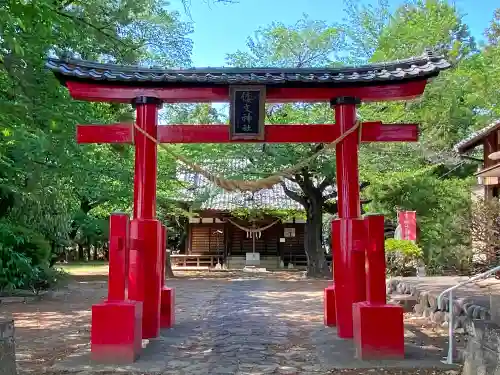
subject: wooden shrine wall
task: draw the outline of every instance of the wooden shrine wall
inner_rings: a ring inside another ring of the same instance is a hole
[[[207,254],[216,255],[218,250],[220,254],[223,253],[225,246],[225,224],[216,223],[212,224],[190,224],[189,233],[188,250],[190,254]],[[217,229],[223,232],[222,234],[216,234]]]
[[[191,223],[189,226],[189,237],[186,254],[205,254],[216,255],[218,249],[222,252],[225,248],[228,255],[243,255],[247,252],[252,252],[253,246],[252,238],[247,238],[246,232],[229,223],[222,224],[220,223],[207,224],[201,223]],[[304,255],[304,243],[305,225],[301,223],[279,223],[262,232],[261,238],[256,238],[255,243],[255,251],[261,253],[262,256],[275,256],[288,257],[290,254],[295,255]],[[285,228],[294,228],[295,233],[295,237],[286,237],[284,243],[279,240],[285,237]],[[217,236],[215,233],[218,229],[224,233],[219,235],[219,247],[217,248]],[[259,226],[263,226],[267,223],[259,223]],[[241,225],[248,226],[248,224],[241,222]]]

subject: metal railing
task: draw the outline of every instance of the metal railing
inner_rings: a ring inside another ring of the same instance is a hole
[[[445,290],[438,296],[437,305],[440,310],[442,305],[441,301],[443,296],[447,293],[449,293],[448,308],[449,319],[448,320],[449,327],[448,334],[449,335],[448,340],[448,351],[447,358],[445,363],[449,364],[453,364],[453,337],[454,329],[453,312],[454,308],[453,303],[453,291],[463,286],[485,278],[495,273],[500,271],[500,265],[483,273],[477,275],[469,279],[459,283]]]

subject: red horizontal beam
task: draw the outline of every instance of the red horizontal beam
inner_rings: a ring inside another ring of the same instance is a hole
[[[133,143],[132,124],[128,124],[116,123],[118,124],[102,125],[77,125],[76,132],[77,143]]]
[[[265,141],[238,141],[242,143],[248,142],[253,143],[319,143],[323,142],[327,143],[332,142],[340,136],[339,128],[333,124],[316,124],[312,125],[265,125]],[[167,125],[169,126],[158,126],[158,137],[161,143],[226,143],[235,142],[230,140],[229,129],[229,125]],[[362,126],[361,142],[413,142],[418,141],[418,124],[383,124],[380,122],[365,122]]]
[[[159,125],[158,130],[158,140],[162,143],[266,143],[312,143],[331,142],[340,136],[338,127],[333,124],[313,124],[311,125],[265,125],[265,141],[230,141],[229,125]],[[363,122],[362,127],[361,142],[413,142],[418,141],[418,124],[383,124],[379,122]],[[132,143],[131,124],[115,124],[111,125],[77,125],[77,143]]]
[[[157,97],[166,103],[211,102],[229,102],[229,86],[180,88],[171,87],[167,88],[143,87],[134,87],[122,85],[92,84],[70,80],[66,84],[73,99],[96,101],[130,102],[137,97],[142,96]],[[420,80],[379,85],[323,88],[280,88],[268,86],[266,90],[266,101],[270,103],[299,102],[327,102],[334,97],[349,96],[358,98],[364,102],[394,100],[403,100],[418,97],[424,92],[427,80]]]

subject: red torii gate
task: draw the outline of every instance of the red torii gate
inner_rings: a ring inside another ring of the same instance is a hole
[[[136,109],[136,125],[144,132],[163,143],[221,143],[238,142],[296,143],[301,142],[332,142],[356,124],[356,106],[362,102],[412,99],[423,93],[428,80],[450,66],[445,60],[427,52],[422,56],[399,61],[349,68],[323,69],[221,68],[166,70],[119,66],[75,60],[49,59],[47,65],[67,88],[74,99],[94,101],[132,103]],[[140,352],[142,338],[157,338],[161,328],[170,328],[174,323],[174,291],[164,285],[166,229],[156,218],[157,144],[130,124],[79,125],[76,130],[78,143],[129,143],[135,145],[134,200],[133,220],[123,214],[113,214],[110,220],[110,267],[108,300],[92,307],[91,349],[93,359],[107,362],[134,361]],[[404,353],[403,313],[401,308],[386,304],[383,215],[375,215],[362,218],[360,212],[358,165],[358,142],[418,141],[418,128],[417,124],[383,124],[379,122],[364,122],[361,127],[361,134],[352,133],[336,146],[336,160],[339,219],[332,221],[332,247],[334,255],[334,285],[325,289],[325,325],[337,327],[338,337],[355,339],[358,356],[362,358],[402,357]],[[178,125],[158,126],[158,109],[162,103],[205,102],[227,102],[236,85],[242,90],[264,89],[267,103],[296,102],[329,102],[335,112],[335,124],[299,125],[268,125],[251,129],[244,139],[233,137],[235,129],[227,125]]]

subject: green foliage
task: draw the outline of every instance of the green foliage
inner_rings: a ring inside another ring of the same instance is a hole
[[[373,61],[380,61],[388,58],[393,60],[421,54],[425,48],[429,48],[444,56],[453,62],[457,61],[469,55],[475,48],[475,44],[467,26],[458,12],[456,7],[447,1],[439,0],[418,0],[413,2],[409,2],[397,8],[387,25],[382,31],[378,40],[378,46],[372,57]],[[399,48],[394,48],[395,43],[399,43]]]
[[[63,253],[68,253],[78,245],[80,249],[80,257],[90,258],[90,247],[101,247],[107,237],[108,217],[112,211],[130,211],[132,192],[133,148],[128,146],[90,145],[77,145],[74,136],[75,125],[79,123],[111,123],[130,120],[134,117],[130,106],[112,103],[91,103],[72,100],[67,91],[44,66],[48,55],[67,56],[102,61],[137,64],[159,64],[169,67],[189,66],[192,43],[188,37],[192,25],[180,21],[180,15],[170,10],[168,4],[161,0],[120,1],[111,2],[102,0],[55,2],[41,0],[23,1],[6,0],[2,2],[0,13],[0,245],[2,249],[2,265],[0,269],[0,288],[35,288],[50,285],[54,271],[46,269]],[[176,185],[171,183],[172,163],[164,163],[160,171],[159,196],[175,194]]]
[[[30,264],[34,266],[48,264],[50,258],[51,252],[50,244],[48,242],[41,234],[22,226],[14,226],[4,220],[0,220],[0,236],[4,250],[9,249],[14,252],[21,254],[30,260]]]
[[[423,257],[423,252],[421,248],[412,241],[405,240],[387,239],[385,242],[386,264],[388,274],[392,276],[409,276],[414,274],[416,269]]]
[[[374,176],[367,190],[367,196],[373,200],[369,207],[370,211],[383,213],[389,217],[395,218],[398,210],[417,210],[417,223],[419,231],[418,242],[424,252],[424,260],[430,272],[440,272],[447,268],[460,269],[464,261],[457,250],[469,242],[469,235],[463,224],[463,217],[467,215],[470,208],[470,181],[458,179],[443,179],[433,174],[431,170],[423,170],[419,173],[387,173],[378,176]]]
[[[108,236],[108,215],[114,211],[131,212],[132,190],[133,148],[126,145],[76,145],[73,126],[78,123],[109,123],[133,120],[132,108],[121,104],[77,102],[71,99],[67,91],[44,67],[44,60],[50,54],[110,62],[184,67],[189,65],[192,43],[188,36],[192,28],[162,0],[61,2],[5,0],[0,9],[0,289],[47,287],[60,276],[48,267],[60,255],[78,247],[80,257],[90,258],[90,248],[102,248]],[[347,18],[341,26],[305,17],[289,25],[277,22],[260,29],[248,40],[247,48],[228,55],[228,64],[236,66],[317,67],[405,58],[430,48],[442,53],[454,63],[453,67],[429,84],[422,98],[409,102],[362,104],[359,113],[362,119],[392,122],[417,122],[421,124],[421,140],[415,144],[365,144],[360,149],[361,177],[372,183],[367,193],[372,201],[370,209],[395,218],[397,208],[416,210],[420,232],[419,241],[427,266],[436,273],[446,268],[462,269],[468,256],[469,233],[461,220],[469,208],[470,181],[464,178],[476,166],[457,159],[451,149],[455,143],[500,115],[500,74],[499,11],[495,14],[486,32],[487,42],[477,47],[457,7],[443,0],[419,0],[404,2],[392,12],[386,0],[380,0],[373,6],[350,0],[347,4]],[[277,145],[244,144],[240,145],[175,145],[173,149],[198,162],[212,161],[211,167],[230,178],[257,178],[293,165],[321,148],[321,144],[299,144]],[[291,178],[301,187],[286,193],[307,207],[308,220],[336,210],[335,195],[321,196],[326,188],[335,185],[335,156],[327,153]],[[176,165],[170,156],[160,150],[158,157],[158,214],[169,226],[169,236],[180,242],[188,210],[176,204],[182,184],[175,179]],[[327,104],[269,104],[267,111],[267,123],[332,123],[333,115]],[[166,105],[165,116],[167,122],[200,124],[227,123],[227,116],[208,104]],[[249,163],[245,170],[231,170],[227,161],[246,155]],[[201,202],[212,193],[208,190],[196,193],[195,202]],[[256,216],[255,212],[243,209],[234,213],[243,217]],[[291,213],[279,210],[265,213],[285,218]]]

